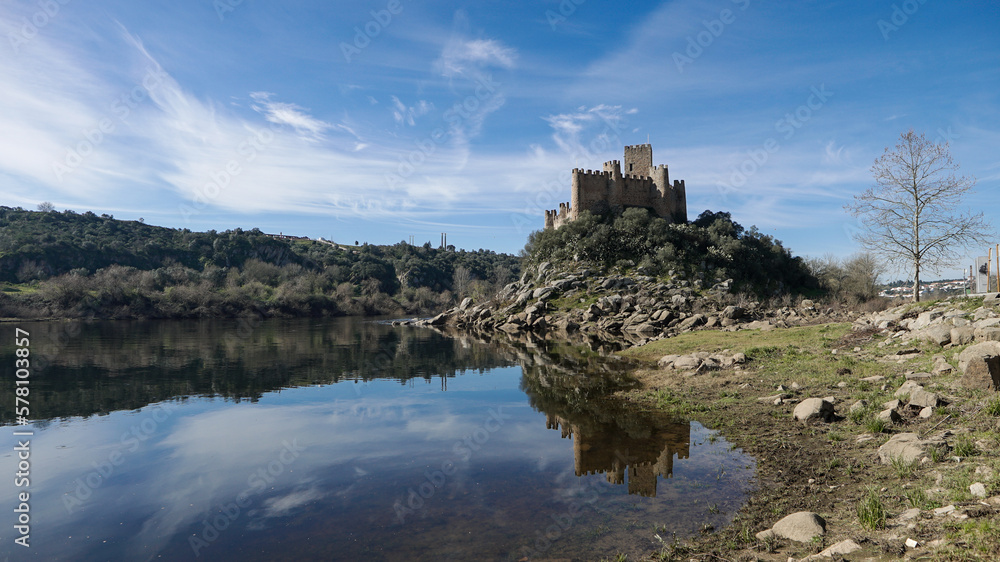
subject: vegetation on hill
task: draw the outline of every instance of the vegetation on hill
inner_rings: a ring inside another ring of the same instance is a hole
[[[820,283],[801,258],[792,256],[782,243],[752,227],[748,231],[732,220],[730,213],[705,211],[693,223],[673,224],[641,208],[630,208],[619,215],[611,214],[597,215],[586,211],[576,220],[557,229],[538,231],[531,234],[524,251],[529,263],[536,265],[546,261],[558,264],[585,264],[603,271],[616,269],[656,276],[673,275],[706,283],[732,278],[735,290],[764,295],[792,293],[814,293],[821,290]]]
[[[257,229],[198,232],[147,225],[137,221],[119,221],[108,215],[28,211],[0,206],[0,317],[96,317],[103,318],[236,316],[249,313],[272,315],[365,315],[427,312],[446,307],[465,296],[487,296],[521,273],[519,258],[486,250],[460,251],[399,243],[391,246],[345,246],[320,241],[278,239]]]

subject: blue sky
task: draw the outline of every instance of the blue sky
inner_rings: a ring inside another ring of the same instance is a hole
[[[569,199],[569,170],[621,158],[622,145],[652,142],[655,162],[669,164],[672,179],[686,179],[690,215],[725,209],[740,223],[774,235],[800,256],[849,255],[858,249],[849,234],[858,227],[842,206],[872,183],[869,167],[909,127],[949,143],[962,172],[979,180],[969,205],[996,217],[1000,208],[1000,5],[991,0],[956,2],[933,0],[763,3],[755,0],[676,1],[615,3],[586,0],[519,2],[350,2],[226,0],[155,2],[36,0],[0,4],[0,128],[0,204],[34,209],[39,202],[192,230],[251,228],[351,242],[439,241],[441,231],[459,248],[516,252],[543,221],[543,211]]]

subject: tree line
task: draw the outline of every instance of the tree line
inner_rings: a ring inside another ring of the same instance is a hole
[[[256,229],[200,232],[160,227],[92,213],[31,211],[0,206],[0,317],[188,318],[237,316],[252,313],[285,316],[322,316],[425,313],[443,309],[465,297],[486,298],[520,274],[520,258],[486,250],[460,251],[407,244],[346,246],[310,240],[277,239]]]

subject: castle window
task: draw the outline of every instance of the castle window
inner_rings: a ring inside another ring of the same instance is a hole
[[[629,170],[630,172],[633,171],[633,165],[631,162],[629,165]]]

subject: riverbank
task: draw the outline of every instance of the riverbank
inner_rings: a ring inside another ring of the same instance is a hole
[[[705,533],[694,540],[676,542],[664,537],[663,547],[649,556],[653,559],[799,560],[833,547],[853,559],[996,559],[1000,553],[1000,404],[999,396],[962,371],[971,368],[961,353],[977,343],[989,342],[1000,320],[997,307],[982,304],[982,299],[965,299],[902,307],[847,323],[730,332],[700,330],[626,349],[620,354],[647,363],[633,373],[643,387],[616,394],[619,399],[636,407],[669,411],[719,430],[728,441],[758,459],[757,489],[729,527]],[[765,532],[784,517],[801,512],[816,513],[825,523],[825,532],[800,542]],[[813,404],[816,412],[806,421],[800,419]]]

